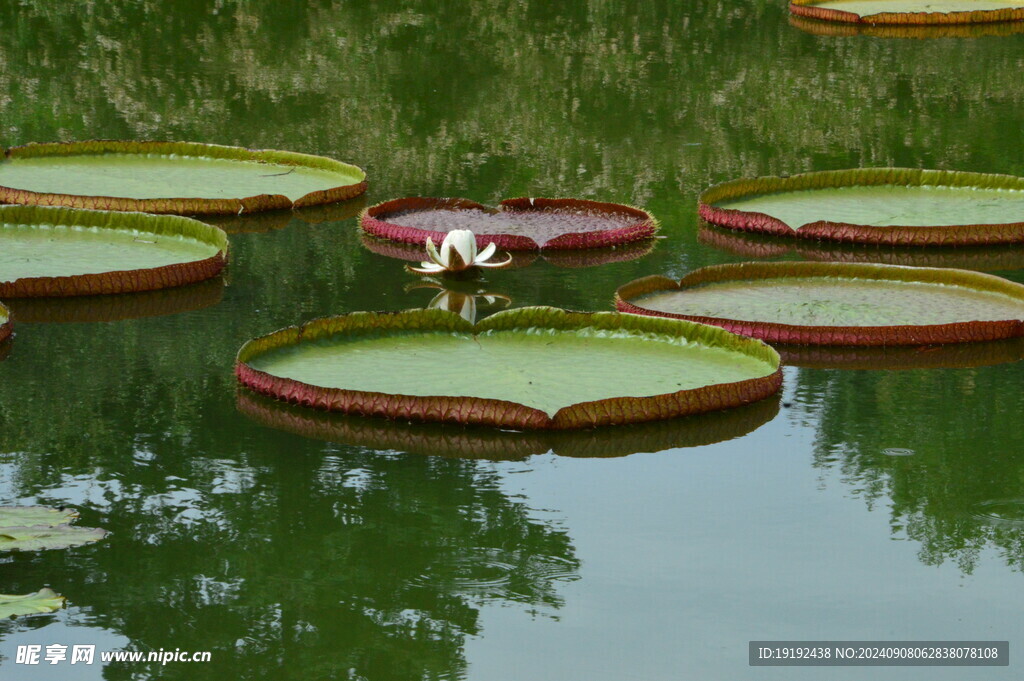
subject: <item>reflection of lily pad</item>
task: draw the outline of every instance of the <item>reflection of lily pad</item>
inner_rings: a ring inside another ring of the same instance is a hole
[[[9,309],[2,304],[0,304],[0,346],[10,337],[12,332],[11,315]]]
[[[794,255],[809,261],[878,264],[926,267],[944,267],[983,271],[1006,271],[1024,269],[1024,245],[966,246],[934,247],[925,249],[917,247],[814,241],[739,232],[721,228],[701,222],[698,233],[698,242],[747,258],[756,259],[774,258]]]
[[[0,619],[6,619],[12,617],[53,612],[63,607],[66,599],[49,588],[43,588],[37,592],[23,595],[8,595],[0,594]]]
[[[202,217],[203,221],[223,229],[227,234],[254,233],[264,233],[286,228],[295,218],[309,224],[319,224],[329,222],[340,222],[357,216],[366,206],[365,194],[353,199],[337,203],[310,206],[293,210],[280,210],[257,213],[247,213],[239,215],[212,215]]]
[[[637,280],[620,288],[615,297],[619,311],[692,320],[719,325],[732,331],[778,343],[837,345],[923,345],[1013,338],[1024,334],[1024,286],[995,276],[962,270],[825,263],[753,263],[704,267],[678,281],[656,276]]]
[[[863,36],[877,38],[900,39],[977,38],[981,37],[1017,35],[1024,32],[1024,21],[1008,21],[984,23],[919,25],[872,24],[863,22],[851,23],[842,23],[808,18],[797,15],[790,15],[790,25],[807,33],[820,36],[835,37]]]
[[[576,249],[599,248],[648,239],[654,235],[658,227],[654,218],[644,211],[630,206],[577,199],[506,199],[497,210],[465,199],[403,198],[376,205],[364,211],[361,220],[363,230],[374,236],[410,244],[424,245],[428,237],[439,244],[448,232],[459,229],[473,230],[480,249],[493,242],[501,249],[509,251],[548,249]]]
[[[412,423],[319,411],[281,403],[240,389],[237,402],[238,410],[261,425],[314,439],[380,450],[395,450],[412,454],[490,460],[515,460],[549,452],[568,457],[601,458],[625,456],[640,452],[658,452],[670,449],[704,446],[744,436],[773,419],[778,414],[779,400],[771,398],[736,408],[679,418],[581,431],[516,431],[488,428],[477,428],[435,423]]]
[[[240,382],[254,391],[307,406],[373,416],[525,428],[579,428],[668,418],[750,403],[777,392],[781,379],[777,354],[767,346],[704,325],[610,313],[575,313],[540,307],[502,311],[474,325],[452,313],[440,310],[412,310],[399,313],[358,313],[316,320],[249,341],[239,352],[236,370]]]
[[[0,507],[0,551],[20,550],[25,551],[66,548],[90,543],[103,538],[108,532],[98,528],[79,527],[71,525],[79,516],[78,512],[71,508],[53,508],[38,506],[29,507]]]
[[[1004,175],[891,168],[816,172],[784,177],[767,177],[726,182],[706,190],[700,198],[700,216],[711,223],[737,230],[831,241],[912,246],[986,245],[1024,242],[1024,178]]]
[[[198,310],[216,305],[223,299],[224,281],[220,276],[199,283],[164,290],[101,296],[85,296],[65,298],[29,298],[13,299],[9,302],[14,317],[21,323],[75,323],[106,322],[169,315]]]
[[[790,0],[790,12],[796,15],[826,21],[847,23],[879,25],[941,25],[1017,21],[1024,20],[1024,0]]]
[[[778,344],[774,346],[787,366],[795,366],[807,368],[842,369],[891,370],[981,367],[1020,361],[1024,358],[1024,338],[1011,338],[984,342],[918,346],[896,346],[892,347],[785,345]]]
[[[34,144],[8,149],[0,166],[0,202],[124,211],[194,215],[223,214],[228,215],[330,203],[354,197],[366,191],[365,173],[359,168],[327,158],[298,153],[189,143],[94,141],[75,143]]]
[[[0,297],[54,297],[138,292],[179,286],[211,278],[222,270],[226,262],[227,239],[224,231],[195,220],[171,215],[158,216],[139,213],[118,213],[35,206],[0,206]]]

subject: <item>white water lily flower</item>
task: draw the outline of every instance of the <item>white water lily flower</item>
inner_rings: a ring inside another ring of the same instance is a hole
[[[477,251],[476,237],[471,230],[452,230],[445,236],[439,251],[428,236],[426,243],[426,249],[430,261],[421,262],[419,267],[408,267],[410,271],[423,274],[432,274],[446,272],[461,272],[474,267],[500,268],[511,264],[512,260],[511,254],[506,261],[494,263],[489,261],[497,249],[496,244],[492,242],[480,252]]]

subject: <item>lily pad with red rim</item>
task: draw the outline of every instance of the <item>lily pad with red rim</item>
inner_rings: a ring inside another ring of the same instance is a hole
[[[0,304],[0,346],[11,336],[12,332],[11,315],[9,309],[2,304]]]
[[[791,0],[789,7],[791,14],[826,21],[859,24],[882,25],[944,25],[1017,21],[1024,20],[1024,0]]]
[[[277,150],[255,150],[218,145],[182,142],[91,141],[87,142],[32,144],[7,149],[0,164],[0,203],[77,207],[91,209],[189,215],[236,214],[301,207],[343,201],[362,194],[366,188],[366,174],[357,167],[320,156]]]
[[[643,210],[626,205],[575,199],[518,198],[503,200],[498,208],[489,207],[466,199],[413,197],[393,200],[372,206],[363,213],[360,220],[362,229],[373,236],[409,244],[424,245],[428,238],[439,244],[451,230],[466,229],[474,231],[479,249],[495,242],[498,248],[508,251],[523,251],[600,248],[649,239],[659,229],[656,220]]]
[[[1006,175],[945,171],[884,168],[815,172],[783,177],[764,177],[751,180],[736,180],[713,186],[700,196],[699,215],[710,223],[737,230],[829,241],[907,246],[975,246],[1024,242],[1024,178]]]
[[[227,263],[227,236],[222,230],[198,221],[178,216],[111,212],[37,206],[0,206],[0,297],[55,297],[138,292],[185,285],[215,277]]]
[[[783,262],[722,265],[702,268],[677,281],[661,276],[646,277],[622,286],[616,293],[616,306],[620,311],[716,324],[731,331],[777,343],[836,345],[921,345],[993,340],[1024,336],[1024,286],[992,275],[962,270],[832,263]]]
[[[778,354],[767,345],[706,325],[609,313],[582,313],[537,306],[499,312],[475,324],[445,310],[412,310],[395,313],[363,312],[315,320],[300,327],[290,327],[245,343],[238,355],[235,372],[241,384],[261,394],[315,408],[396,419],[451,422],[523,429],[585,428],[670,418],[748,404],[776,393],[781,383]]]

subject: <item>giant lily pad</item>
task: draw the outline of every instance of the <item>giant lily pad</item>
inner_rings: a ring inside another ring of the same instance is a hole
[[[319,156],[272,150],[256,150],[197,143],[96,141],[72,143],[31,144],[7,149],[0,165],[0,203],[65,206],[94,209],[190,215],[235,214],[330,203],[352,198],[366,191],[365,172],[354,166]]]
[[[441,421],[519,428],[576,428],[654,420],[736,406],[756,401],[776,392],[781,382],[778,356],[769,346],[704,325],[607,313],[576,313],[538,306],[500,312],[474,325],[446,310],[413,310],[397,313],[358,313],[315,320],[300,327],[290,327],[246,343],[239,352],[235,371],[241,383],[257,392],[311,407],[394,419]]]
[[[1024,178],[1002,175],[944,171],[901,169],[858,169],[730,181],[711,188],[700,196],[700,215],[707,221],[727,228],[777,235],[846,242],[914,246],[986,245],[1004,243],[1024,243]]]
[[[790,0],[790,11],[795,15],[828,21],[851,23],[908,25],[957,24],[1017,21],[1024,19],[1024,0]]]
[[[30,507],[0,507],[0,551],[11,550],[31,551],[36,550],[68,548],[98,541],[108,534],[105,530],[97,528],[80,527],[70,524],[80,516],[76,510],[69,508],[53,508],[38,506]]]
[[[135,292],[183,285],[211,278],[221,271],[226,263],[227,237],[221,229],[185,217],[132,214],[37,206],[0,206],[0,297],[51,297]]]
[[[838,345],[924,345],[1012,338],[1024,335],[1024,286],[992,275],[961,270],[830,263],[752,263],[704,267],[677,281],[658,276],[643,278],[619,288],[615,304],[620,311],[704,322],[775,343]]]
[[[54,612],[62,607],[66,599],[49,588],[44,588],[36,592],[23,595],[10,595],[0,594],[0,620],[18,616]]]
[[[413,423],[314,410],[279,402],[240,388],[237,398],[237,407],[240,412],[260,425],[312,439],[385,451],[399,451],[410,454],[485,460],[517,460],[550,452],[561,456],[585,458],[606,458],[626,456],[636,453],[704,446],[744,436],[773,419],[779,411],[779,399],[769,398],[739,407],[703,414],[658,421],[606,427],[595,430],[536,430],[522,431],[481,427],[466,427],[441,423]]]
[[[499,208],[493,208],[465,199],[405,198],[381,203],[366,210],[361,217],[361,227],[371,235],[404,243],[424,245],[428,238],[439,244],[448,232],[457,229],[469,229],[476,234],[478,247],[483,248],[493,242],[501,249],[509,251],[534,251],[540,249],[578,249],[606,247],[648,239],[656,233],[658,226],[654,218],[644,211],[630,206],[577,199],[516,198],[502,201]]]
[[[10,336],[12,332],[12,325],[10,319],[10,311],[2,304],[0,304],[0,344],[3,344]]]

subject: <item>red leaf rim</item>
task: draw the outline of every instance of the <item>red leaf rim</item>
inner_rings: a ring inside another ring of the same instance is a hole
[[[1024,7],[1009,7],[993,10],[988,10],[941,12],[882,12],[870,15],[861,15],[841,10],[818,7],[822,0],[790,0],[789,11],[795,15],[826,21],[863,24],[905,25],[909,26],[963,24],[1018,21],[1024,20]]]
[[[561,456],[587,458],[615,458],[642,452],[657,452],[669,449],[704,446],[742,437],[774,419],[779,410],[779,399],[768,398],[743,406],[686,418],[607,427],[595,432],[561,431],[519,431],[466,427],[437,423],[413,423],[332,413],[285,404],[241,388],[237,392],[237,411],[260,425],[311,439],[361,446],[376,450],[396,450],[411,454],[470,459],[501,460],[519,460],[551,451]]]
[[[845,23],[828,21],[791,14],[788,20],[791,26],[812,35],[830,37],[846,37],[863,36],[890,39],[976,38],[980,37],[1017,35],[1024,32],[1024,22],[1017,21],[1008,22],[959,24],[901,25],[885,24]]]
[[[12,335],[13,329],[11,318],[11,314],[8,308],[2,304],[0,304],[0,346]]]
[[[240,383],[254,392],[303,406],[366,416],[419,421],[441,421],[472,425],[527,429],[569,429],[642,422],[708,412],[752,403],[778,392],[782,378],[777,352],[753,339],[739,337],[716,327],[672,320],[627,316],[604,312],[595,313],[573,312],[548,307],[531,307],[499,312],[473,325],[456,314],[441,310],[409,310],[402,312],[360,312],[314,320],[299,327],[289,327],[249,341],[239,351],[234,370]],[[766,376],[647,397],[619,397],[579,403],[561,408],[552,418],[540,410],[510,401],[469,397],[395,395],[316,386],[255,370],[247,363],[255,357],[274,349],[334,335],[418,331],[457,331],[467,333],[537,327],[563,329],[628,329],[644,332],[675,335],[713,343],[763,360],[775,369]]]
[[[187,236],[217,247],[219,252],[208,258],[158,267],[64,276],[23,277],[12,281],[0,281],[0,298],[85,296],[140,292],[186,285],[213,278],[225,267],[227,260],[227,235],[219,228],[194,220],[180,216],[108,212],[54,207],[9,205],[0,207],[0,222],[26,224],[41,223],[129,230],[159,234],[171,234]]]
[[[756,338],[773,344],[863,346],[910,345],[918,346],[997,340],[1024,336],[1024,320],[980,321],[922,325],[857,326],[817,326],[743,321],[726,318],[686,315],[657,311],[636,305],[631,300],[653,292],[682,290],[713,282],[755,280],[762,278],[845,277],[880,280],[932,282],[963,285],[975,289],[1002,293],[1024,300],[1024,286],[995,276],[966,270],[902,267],[886,265],[801,262],[747,263],[710,266],[694,271],[679,281],[656,275],[635,280],[618,288],[615,297],[616,310],[633,314],[687,320],[716,325],[732,332]]]
[[[1024,179],[1016,176],[955,171],[923,170],[900,168],[870,168],[804,173],[783,178],[771,176],[752,179],[733,180],[716,185],[703,192],[699,200],[699,215],[707,222],[732,229],[781,236],[853,243],[899,246],[956,246],[1024,243],[1024,222],[994,224],[938,226],[873,226],[820,220],[795,227],[762,212],[720,208],[714,204],[725,200],[777,192],[852,186],[876,186],[881,185],[995,188],[1024,190]]]
[[[194,215],[240,215],[246,213],[306,207],[343,201],[360,195],[366,191],[365,173],[357,167],[321,156],[276,150],[254,150],[237,147],[187,142],[93,140],[84,142],[54,143],[34,143],[5,149],[4,159],[117,153],[124,154],[176,155],[291,165],[343,172],[355,172],[364,178],[361,182],[312,192],[294,201],[283,195],[260,195],[223,199],[176,197],[166,197],[146,199],[37,192],[0,185],[0,203],[47,206],[61,206],[84,209],[161,214]]]
[[[500,210],[508,212],[535,212],[568,208],[585,210],[595,213],[626,215],[637,220],[624,227],[586,232],[561,234],[542,244],[527,236],[512,234],[476,234],[478,247],[483,248],[493,242],[501,249],[509,251],[565,250],[599,248],[624,244],[651,238],[659,228],[657,221],[647,212],[632,206],[578,199],[515,198],[502,201]],[[408,244],[425,245],[428,237],[439,244],[448,233],[402,226],[388,221],[389,215],[416,210],[447,209],[475,209],[496,213],[494,209],[467,199],[451,198],[407,197],[384,202],[366,209],[360,217],[361,229],[374,236]]]

